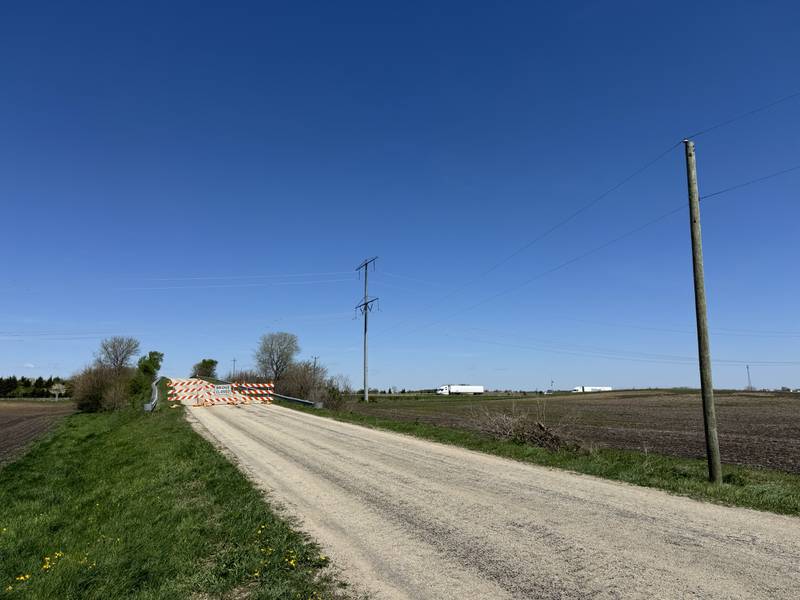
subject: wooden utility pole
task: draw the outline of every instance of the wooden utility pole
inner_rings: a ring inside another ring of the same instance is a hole
[[[706,449],[710,481],[716,484],[722,483],[721,463],[719,449],[713,390],[709,340],[708,331],[701,230],[695,150],[694,142],[684,139],[688,188],[693,264],[695,300],[701,390],[703,406]]]

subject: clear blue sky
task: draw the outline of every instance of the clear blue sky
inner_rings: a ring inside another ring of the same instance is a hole
[[[260,334],[282,329],[299,335],[303,357],[315,356],[360,384],[361,324],[352,315],[363,289],[353,269],[367,256],[380,255],[370,286],[382,309],[371,318],[371,385],[426,388],[450,382],[480,383],[493,388],[540,388],[582,385],[645,386],[698,385],[688,218],[684,210],[553,272],[546,272],[687,202],[682,148],[678,148],[565,225],[491,271],[486,271],[688,135],[800,90],[800,9],[794,2],[546,3],[517,2],[345,3],[63,3],[15,2],[0,7],[0,187],[3,253],[0,310],[0,374],[68,375],[88,362],[103,335],[135,335],[149,349],[165,351],[164,373],[183,376],[203,356],[248,368]],[[743,387],[749,361],[755,386],[800,385],[800,202],[800,170],[704,201],[702,210],[714,375],[717,386]],[[799,96],[696,138],[702,195],[800,164],[800,100]]]

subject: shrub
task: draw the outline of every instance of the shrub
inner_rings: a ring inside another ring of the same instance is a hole
[[[276,391],[281,394],[315,402],[323,400],[326,386],[327,369],[321,365],[315,365],[311,360],[291,363],[284,372],[282,377],[276,384]]]
[[[325,396],[323,400],[323,404],[326,409],[337,411],[341,411],[348,405],[350,396],[353,394],[349,380],[345,376],[339,375],[328,379],[326,383]]]
[[[110,368],[98,365],[87,367],[72,378],[72,396],[77,405],[78,409],[85,412],[96,412],[102,410],[104,393],[114,378],[113,372]]]
[[[122,377],[116,376],[106,387],[102,395],[102,401],[101,406],[102,410],[107,411],[121,410],[127,407],[131,404],[131,397],[129,393],[130,385],[130,381]]]
[[[79,410],[86,412],[91,412],[119,410],[131,404],[130,390],[134,375],[134,370],[130,368],[124,368],[118,371],[106,366],[96,364],[86,368],[73,378],[72,384],[73,388],[72,396],[76,403]]]

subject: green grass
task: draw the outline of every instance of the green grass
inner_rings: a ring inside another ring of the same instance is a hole
[[[290,408],[351,423],[388,430],[520,461],[562,469],[642,486],[655,488],[700,500],[790,515],[800,515],[800,476],[782,472],[728,465],[723,466],[724,482],[718,487],[707,482],[707,465],[705,461],[613,449],[602,449],[591,451],[576,449],[553,452],[537,447],[492,438],[472,431],[411,421],[398,421],[350,412],[335,412],[280,403]]]
[[[261,495],[233,465],[190,428],[179,409],[164,409],[148,414],[137,412],[74,415],[66,419],[50,437],[37,443],[26,456],[0,470],[0,597],[45,599],[188,598],[246,597],[283,599],[336,597],[341,586],[326,574],[327,559],[316,546],[271,509]]]

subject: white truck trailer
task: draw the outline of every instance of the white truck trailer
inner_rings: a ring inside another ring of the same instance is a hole
[[[450,384],[448,385],[443,385],[437,389],[436,393],[441,395],[460,394],[483,394],[485,391],[484,386],[480,385],[465,385],[461,384],[457,385]]]
[[[613,391],[613,388],[609,386],[578,386],[573,388],[572,392],[575,393],[594,392],[598,392]]]

